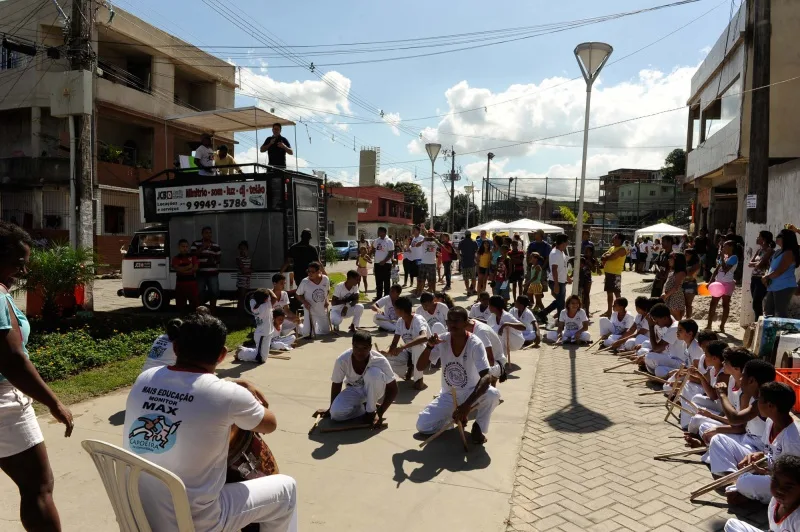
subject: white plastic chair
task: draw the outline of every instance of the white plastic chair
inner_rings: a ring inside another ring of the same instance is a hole
[[[143,471],[164,483],[169,490],[172,498],[179,532],[195,532],[185,486],[181,479],[169,471],[119,447],[97,440],[83,440],[82,446],[92,458],[103,482],[116,516],[121,532],[152,532],[144,511],[139,494],[139,479]]]

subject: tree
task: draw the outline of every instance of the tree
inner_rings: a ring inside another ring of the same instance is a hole
[[[467,228],[467,205],[469,205],[469,217],[470,225],[474,226],[478,224],[480,212],[477,206],[471,201],[471,197],[466,194],[457,194],[454,201],[455,217],[455,227],[454,231],[462,230]],[[442,216],[445,227],[449,227],[451,219],[451,213],[449,209]]]
[[[559,211],[563,219],[569,222],[573,225],[576,225],[577,221],[577,216],[569,207],[565,206],[560,206]],[[584,211],[584,223],[588,222],[590,218],[589,212]]]
[[[665,159],[665,166],[662,168],[663,178],[668,181],[674,182],[677,176],[685,175],[686,169],[686,153],[684,149],[677,148],[670,152]]]
[[[425,222],[428,217],[428,201],[425,194],[422,189],[417,183],[409,182],[402,182],[396,183],[390,182],[382,185],[388,188],[403,193],[405,197],[405,202],[413,205],[413,222],[416,224]]]
[[[328,189],[339,188],[345,187],[343,183],[339,181],[328,181],[327,185]]]

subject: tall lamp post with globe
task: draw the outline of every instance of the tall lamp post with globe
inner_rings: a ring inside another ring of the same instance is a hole
[[[441,149],[441,144],[435,143],[427,143],[425,147],[431,161],[432,168],[431,177],[430,206],[430,228],[434,228],[434,223],[433,219],[434,215],[434,178],[435,174],[434,169],[434,163]]]

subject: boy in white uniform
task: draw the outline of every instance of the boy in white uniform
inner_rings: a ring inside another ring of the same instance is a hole
[[[649,347],[649,326],[647,322],[646,317],[655,302],[661,302],[661,299],[654,300],[644,296],[638,296],[635,300],[635,306],[636,314],[634,315],[633,330],[611,344],[612,348],[618,350],[621,348],[627,351],[638,349],[636,346],[645,347]]]
[[[741,384],[742,373],[745,365],[753,358],[752,353],[743,348],[728,348],[723,350],[723,364],[722,371],[724,375],[728,375],[728,387],[727,391],[728,399],[732,406],[737,412],[741,410],[740,402],[742,393]],[[696,415],[692,417],[688,428],[689,435],[685,435],[687,442],[693,445],[688,436],[696,439],[694,435],[700,435],[700,444],[704,444],[701,437],[709,430],[722,426],[729,426],[728,419],[721,415],[722,407],[718,402],[715,409],[700,409]],[[711,341],[703,348],[707,353],[712,349],[716,349],[714,346],[717,341]],[[716,395],[716,388],[713,389]],[[698,368],[698,372],[702,371]]]
[[[521,349],[524,344],[524,339],[523,332],[526,326],[505,310],[505,301],[502,296],[497,295],[490,298],[489,306],[491,314],[487,323],[499,336],[503,345],[505,353]]]
[[[491,315],[491,311],[489,308],[490,293],[484,291],[479,294],[479,302],[471,306],[469,313],[469,318],[474,319],[478,319],[486,323]]]
[[[272,280],[273,286],[272,290],[278,300],[273,306],[276,309],[281,309],[284,313],[284,318],[280,334],[286,334],[296,329],[298,320],[296,315],[291,309],[289,295],[285,289],[286,283],[286,279],[285,275],[281,273],[277,273],[272,276]]]
[[[166,333],[160,336],[156,339],[151,347],[144,365],[142,371],[155,367],[174,365],[176,357],[173,347],[173,344],[177,339],[182,321],[176,318],[169,321],[166,327]]]
[[[599,319],[600,334],[604,339],[603,346],[609,347],[622,338],[630,335],[636,332],[635,325],[635,317],[627,311],[628,302],[627,298],[620,297],[613,301],[611,318],[603,317]]]
[[[361,277],[356,270],[351,270],[347,272],[347,276],[345,281],[337,284],[334,288],[330,317],[331,323],[335,331],[339,332],[339,327],[345,318],[352,316],[352,322],[349,329],[350,332],[354,332],[360,325],[360,320],[364,310],[363,304],[358,303],[360,295],[359,288]]]
[[[570,295],[566,301],[566,308],[560,311],[557,321],[557,330],[548,331],[545,338],[550,342],[573,342],[571,343],[584,342],[588,343],[592,340],[588,331],[589,321],[585,311],[582,307],[582,303],[580,297],[576,295]]]
[[[274,414],[263,405],[267,402],[261,391],[246,381],[224,381],[215,376],[216,367],[226,358],[226,328],[218,319],[207,315],[190,315],[183,322],[176,347],[177,360],[175,366],[148,369],[140,375],[131,389],[126,404],[123,443],[124,449],[174,473],[184,484],[194,528],[199,531],[241,530],[251,523],[259,523],[262,531],[293,532],[297,530],[297,497],[295,480],[288,476],[279,474],[236,483],[226,483],[230,432],[232,424],[243,430],[266,434],[274,432],[278,426]],[[160,530],[177,530],[176,515],[169,492],[164,484],[149,475],[142,475],[139,481],[139,493],[147,520]],[[168,398],[170,402],[155,401]]]
[[[767,457],[767,465],[753,473],[745,473],[737,479],[735,485],[727,487],[726,494],[730,505],[743,504],[750,500],[755,500],[767,505],[771,497],[769,472],[774,466],[775,461],[782,455],[800,456],[800,432],[790,412],[795,402],[795,391],[785,383],[769,382],[761,386],[759,391],[758,408],[760,416],[766,418],[765,430],[761,440],[764,446],[763,452],[749,454],[740,464],[746,466],[764,457]]]
[[[448,308],[446,304],[441,302],[434,301],[434,294],[425,291],[420,298],[420,305],[416,310],[415,314],[421,316],[426,320],[429,329],[431,333],[441,335],[446,332],[446,323]]]
[[[490,366],[490,375],[496,380],[504,383],[507,379],[506,368],[507,360],[502,343],[500,338],[489,325],[474,319],[470,318],[467,323],[467,331],[477,337],[483,344],[486,351]],[[491,384],[495,385],[494,380]]]
[[[292,351],[296,339],[296,335],[292,333],[285,335],[273,335],[270,347],[271,350],[282,351]],[[285,321],[285,315],[283,310],[279,308],[273,309],[273,325],[276,332],[283,330],[283,324]]]
[[[541,337],[536,319],[529,307],[531,303],[529,297],[525,295],[519,295],[515,301],[514,306],[509,312],[513,317],[525,325],[525,330],[522,332],[525,343],[533,342],[536,346],[540,345]]]
[[[492,413],[500,401],[500,393],[490,384],[489,363],[483,344],[476,336],[467,333],[468,312],[460,307],[455,307],[448,312],[448,333],[441,337],[434,337],[425,344],[425,348],[417,363],[417,369],[421,371],[432,362],[442,361],[441,392],[419,415],[416,426],[419,432],[425,434],[435,433],[451,420],[458,420],[465,426],[469,414],[473,406],[477,406],[476,417],[471,429],[472,441],[477,444],[482,444],[487,441],[484,434],[488,432]],[[452,390],[455,389],[457,405],[453,404]]]
[[[680,368],[688,365],[685,343],[678,339],[678,322],[672,318],[670,311],[666,305],[659,303],[651,308],[648,318],[651,348],[642,347],[637,353],[639,357],[639,364],[644,363],[648,371],[661,378],[666,377],[671,370]]]
[[[395,307],[398,317],[395,328],[395,332],[392,343],[387,353],[390,358],[391,365],[398,369],[406,368],[405,381],[413,377],[415,390],[424,390],[427,386],[423,383],[424,370],[417,369],[417,363],[429,335],[429,331],[427,323],[423,317],[412,313],[412,302],[407,296],[396,298]],[[402,337],[403,346],[398,346],[399,341]]]
[[[256,327],[254,334],[255,348],[239,346],[236,351],[235,358],[242,361],[254,361],[259,364],[263,364],[267,360],[273,336],[278,335],[274,328],[273,317],[273,305],[277,300],[274,293],[270,290],[261,288],[257,290],[253,295],[250,301],[250,305],[255,319]]]
[[[305,337],[310,336],[313,324],[316,336],[330,333],[327,311],[330,305],[329,297],[330,283],[328,276],[323,274],[321,264],[315,261],[308,264],[308,276],[301,281],[296,293],[298,299],[305,308],[305,315],[301,329],[301,335]]]
[[[795,532],[800,530],[800,485],[800,457],[784,454],[775,463],[770,483],[770,492],[772,496],[769,502],[768,511],[769,532]],[[762,532],[761,530],[737,519],[728,519],[723,532]]]
[[[331,389],[331,404],[327,413],[333,421],[344,421],[360,417],[364,423],[380,426],[385,413],[396,398],[398,390],[394,372],[389,362],[383,355],[372,349],[372,337],[367,331],[356,331],[352,339],[352,347],[339,356],[334,364]]]
[[[389,295],[385,296],[374,303],[371,308],[375,313],[373,321],[380,329],[391,332],[395,332],[396,323],[398,318],[394,304],[399,297],[402,291],[402,286],[398,284],[394,284],[390,289]]]

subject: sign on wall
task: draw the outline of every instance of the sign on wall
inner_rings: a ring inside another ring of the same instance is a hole
[[[266,181],[255,182],[237,183],[199,184],[195,185],[157,188],[155,192],[155,200],[156,214],[176,214],[213,211],[266,209]]]

